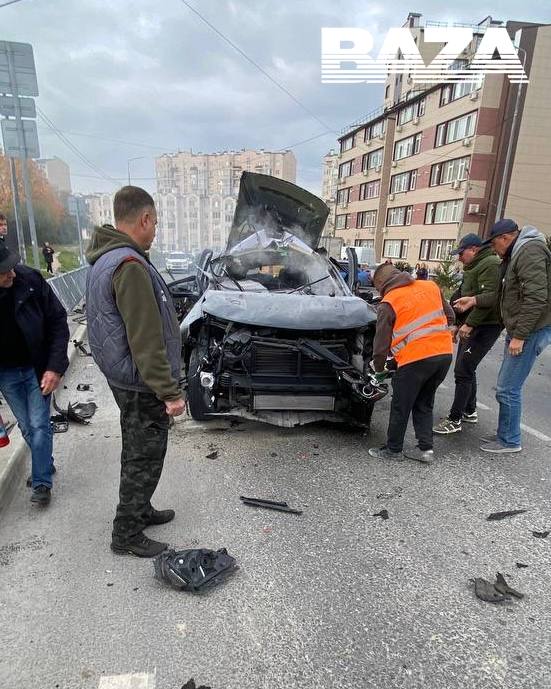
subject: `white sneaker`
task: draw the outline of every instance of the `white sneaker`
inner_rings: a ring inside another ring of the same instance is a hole
[[[478,415],[477,411],[476,411],[471,414],[463,413],[462,416],[462,421],[466,423],[474,424],[478,423]]]

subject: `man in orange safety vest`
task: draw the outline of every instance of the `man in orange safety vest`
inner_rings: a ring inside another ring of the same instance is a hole
[[[386,444],[382,447],[369,449],[369,455],[376,458],[402,459],[406,457],[427,463],[433,462],[433,409],[436,390],[445,378],[451,363],[453,349],[452,336],[448,326],[453,325],[455,319],[453,310],[444,298],[438,286],[432,280],[415,280],[406,272],[402,272],[390,264],[382,264],[376,271],[373,277],[374,286],[383,297],[378,309],[376,333],[374,343],[372,366],[378,379],[382,380],[387,374],[386,363],[389,356],[394,358],[398,367],[392,379],[393,392]],[[411,413],[418,446],[414,448],[403,450],[404,437]]]

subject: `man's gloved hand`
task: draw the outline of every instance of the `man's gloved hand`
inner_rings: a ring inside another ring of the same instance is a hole
[[[392,374],[386,367],[381,371],[377,372],[374,368],[374,364],[372,360],[369,365],[371,371],[371,375],[375,380],[378,384],[383,382]]]

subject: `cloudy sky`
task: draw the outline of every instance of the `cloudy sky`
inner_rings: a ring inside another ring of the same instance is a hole
[[[40,93],[37,105],[50,121],[80,151],[92,167],[65,144],[42,119],[38,121],[42,156],[58,156],[70,163],[74,190],[84,192],[113,190],[125,182],[128,158],[144,157],[131,162],[132,180],[154,191],[154,157],[168,151],[189,150],[207,152],[246,148],[277,150],[293,146],[298,165],[298,183],[319,193],[321,177],[321,157],[333,146],[340,130],[380,105],[383,87],[375,85],[322,85],[320,77],[320,27],[356,26],[368,29],[375,37],[382,37],[388,28],[401,25],[410,10],[423,13],[425,19],[476,23],[486,16],[551,23],[550,3],[530,0],[520,3],[509,0],[463,0],[459,3],[444,3],[434,0],[372,2],[361,0],[185,0],[211,24],[301,102],[304,109],[233,48],[181,0],[24,0],[2,8],[0,0],[0,40],[30,42],[34,48]]]

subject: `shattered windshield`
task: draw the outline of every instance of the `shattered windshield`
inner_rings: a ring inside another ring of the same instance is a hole
[[[228,253],[215,260],[210,266],[216,288],[260,292],[280,292],[332,296],[346,296],[348,292],[346,285],[335,268],[323,257],[319,255],[297,237],[289,232],[284,231],[277,237],[272,236],[264,230],[259,230],[239,243]]]

